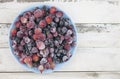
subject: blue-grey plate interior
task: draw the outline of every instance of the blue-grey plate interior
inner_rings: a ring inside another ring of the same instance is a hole
[[[12,42],[10,38],[10,34],[11,28],[12,30],[15,26],[14,23],[18,18],[18,16],[22,14],[27,11],[33,10],[35,7],[39,7],[40,8],[45,5],[45,6],[50,7],[51,7],[51,5],[41,4],[35,4],[37,5],[33,5],[23,10],[19,13],[17,17],[15,17],[15,18],[10,27],[9,31],[8,35],[9,33],[9,47],[11,51],[11,53],[15,59],[15,61],[16,59],[19,64],[20,64],[29,71],[35,72],[36,73],[40,73],[40,71],[36,68],[35,67],[29,68],[26,64],[22,64],[19,62],[19,58],[15,55],[13,53],[14,51],[12,47]],[[72,56],[73,54],[74,53],[77,46],[77,31],[75,26],[73,22],[69,16],[63,11],[64,14],[64,17],[66,17],[70,19],[71,24],[72,24],[75,31],[75,39],[74,40],[76,41],[76,45],[75,46],[71,48],[71,51],[70,49]],[[64,67],[66,63],[70,62],[70,60],[72,57],[68,60],[68,61],[63,63],[57,64],[56,65],[55,69],[54,70],[48,69],[49,70],[44,70],[43,73],[50,73],[54,71],[60,70],[60,66],[61,68],[64,64]],[[57,7],[56,8],[61,11],[62,11],[62,10]]]

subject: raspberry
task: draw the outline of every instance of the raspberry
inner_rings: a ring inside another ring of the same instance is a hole
[[[50,9],[50,13],[53,14],[56,12],[56,8],[55,7],[51,7]]]
[[[50,24],[52,21],[52,17],[50,16],[46,16],[45,21],[46,19],[47,24]]]
[[[11,32],[12,36],[15,36],[17,32],[16,29],[12,29]]]

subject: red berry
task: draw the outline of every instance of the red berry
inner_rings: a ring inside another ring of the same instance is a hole
[[[29,56],[28,56],[24,58],[24,61],[26,64],[32,62],[32,58]]]
[[[50,24],[52,21],[52,17],[51,16],[47,16],[45,19],[48,24]]]
[[[46,38],[45,34],[41,33],[42,34],[39,34],[38,38],[42,41],[44,41]]]
[[[50,63],[50,68],[53,69],[55,68],[55,63],[53,62]]]
[[[46,26],[46,21],[45,20],[41,20],[39,23],[39,25],[42,29],[43,28]]]
[[[25,62],[24,63],[24,58],[20,58],[20,63],[24,64]]]
[[[29,21],[27,24],[27,28],[33,28],[35,25],[34,21]]]
[[[47,38],[51,39],[52,38],[53,38],[52,34],[50,32],[48,35],[47,33]]]
[[[52,58],[50,57],[48,57],[47,60],[48,62],[52,62]]]
[[[50,9],[50,13],[53,14],[56,12],[56,8],[55,7],[51,7]]]
[[[64,47],[66,50],[70,50],[70,44],[65,44]]]
[[[11,32],[12,36],[15,36],[17,32],[16,29],[12,29]]]
[[[35,28],[34,32],[35,34],[39,34],[43,31],[39,28]]]
[[[27,23],[27,18],[23,17],[20,18],[21,23]]]
[[[36,62],[40,59],[39,58],[37,54],[33,54],[32,59],[34,59],[32,60]]]
[[[34,40],[37,40],[38,39],[38,35],[34,34],[33,37]]]
[[[15,25],[18,29],[21,25],[20,21],[16,21],[15,24]]]

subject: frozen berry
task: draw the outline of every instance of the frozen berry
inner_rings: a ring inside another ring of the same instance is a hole
[[[63,12],[59,11],[56,13],[56,16],[60,18],[61,17],[63,16]]]
[[[15,36],[17,32],[16,29],[12,29],[11,32],[12,36]]]
[[[50,68],[53,69],[55,68],[55,63],[53,62],[50,63]]]
[[[50,57],[48,57],[47,60],[50,64],[52,62],[52,58]]]
[[[33,61],[37,62],[39,60],[39,56],[37,54],[33,54],[32,59]]]
[[[48,35],[47,33],[47,38],[49,39],[53,38],[53,36],[50,32]]]
[[[21,22],[22,23],[27,23],[27,18],[23,17],[20,18]]]
[[[17,37],[22,38],[23,36],[23,32],[22,31],[18,31],[17,33]]]
[[[45,45],[44,42],[40,41],[36,41],[37,48],[40,50],[41,50],[45,49]]]
[[[49,24],[52,22],[52,17],[51,16],[47,16],[45,19],[48,25]]]
[[[35,25],[34,21],[29,21],[27,24],[27,28],[33,28]]]
[[[34,40],[37,40],[38,39],[38,35],[36,34],[34,34],[33,37]]]
[[[67,28],[65,26],[64,28],[63,26],[62,31],[63,34],[67,32]]]
[[[64,47],[66,50],[70,50],[70,44],[65,44]]]
[[[38,51],[39,50],[35,47],[33,47],[31,51],[33,53],[37,53]]]
[[[16,21],[15,24],[15,25],[18,29],[21,25],[20,21]]]
[[[29,56],[28,56],[24,58],[24,61],[26,64],[32,62],[32,58]]]
[[[51,33],[55,33],[56,31],[56,27],[51,27],[50,29]]]
[[[47,62],[46,58],[42,58],[40,62],[41,65],[46,64],[44,63],[48,63]]]
[[[46,25],[46,21],[45,20],[41,20],[39,23],[39,27],[44,28]]]
[[[43,13],[41,9],[38,9],[34,11],[34,15],[37,19],[38,18],[43,16]]]
[[[44,69],[43,65],[39,65],[38,69],[39,69],[41,73],[45,70]]]
[[[58,23],[60,19],[57,17],[55,17],[54,20],[57,24]]]
[[[55,37],[59,36],[58,35],[58,32],[56,32],[52,35]]]
[[[67,33],[67,35],[71,35],[73,33],[72,30],[68,30]]]
[[[68,57],[67,56],[63,56],[63,60],[62,58],[63,61],[67,61]]]
[[[39,28],[35,28],[34,32],[35,34],[39,34],[43,31]]]
[[[51,7],[50,9],[50,13],[53,14],[56,12],[56,8],[55,7]]]
[[[29,43],[30,42],[30,38],[28,37],[23,37],[25,43]]]
[[[19,51],[22,51],[23,50],[23,46],[19,45],[21,46],[18,46]]]

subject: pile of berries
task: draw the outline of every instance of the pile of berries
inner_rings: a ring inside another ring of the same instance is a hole
[[[25,64],[30,67],[34,67],[39,69],[38,70],[42,73],[45,70],[50,69],[54,69],[56,64],[57,64],[68,61],[72,55],[70,51],[71,48],[75,46],[76,41],[74,40],[76,36],[75,35],[75,31],[72,24],[69,23],[71,23],[69,19],[69,18],[63,16],[65,15],[62,11],[58,10],[57,9],[57,8],[53,6],[51,7],[44,6],[41,8],[37,7],[34,9],[33,10],[24,12],[23,14],[19,15],[18,19],[14,22],[14,26],[15,26],[11,31],[10,38],[12,42],[12,47],[14,51],[13,53],[17,56],[20,62],[20,63]]]

